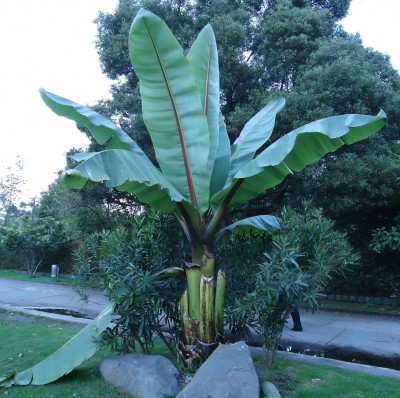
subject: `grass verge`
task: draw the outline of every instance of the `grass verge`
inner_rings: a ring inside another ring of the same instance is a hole
[[[97,281],[88,281],[80,279],[73,279],[61,276],[58,278],[52,278],[47,274],[41,273],[37,273],[37,276],[33,277],[26,271],[12,270],[0,270],[0,278],[8,279],[23,280],[27,280],[35,282],[39,282],[57,284],[63,285],[78,286],[101,287],[101,282]]]
[[[335,397],[358,398],[393,397],[399,396],[400,386],[400,381],[395,379],[367,375],[324,366],[315,366],[278,358],[275,366],[271,369],[266,368],[260,355],[254,355],[254,362],[261,381],[267,380],[273,382],[281,392],[282,397],[297,398],[303,397],[310,398],[322,398]],[[67,323],[59,322],[55,324],[37,323],[35,318],[17,319],[0,318],[0,375],[4,374],[13,369],[23,370],[37,363],[52,353],[80,330]],[[113,397],[126,398],[130,396],[106,384],[99,373],[99,364],[102,359],[114,354],[104,347],[93,357],[84,363],[68,375],[53,383],[43,386],[14,387],[9,389],[0,390],[0,393],[8,397],[56,398],[88,398]],[[161,345],[156,345],[156,354],[167,354],[167,349]]]
[[[400,317],[400,307],[382,304],[367,303],[347,302],[326,300],[322,300],[320,304],[320,310],[325,310],[342,312],[353,313],[363,313],[373,315],[387,315],[396,317]]]
[[[260,355],[255,355],[253,359],[261,382],[266,381],[272,382],[279,390],[282,398],[335,398],[339,397],[352,398],[369,398],[400,397],[400,380],[387,377],[379,377],[357,372],[348,371],[328,366],[322,366],[296,362],[281,358],[277,358],[273,369],[266,368]]]

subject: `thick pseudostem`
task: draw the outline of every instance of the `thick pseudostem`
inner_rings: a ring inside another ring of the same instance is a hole
[[[201,363],[208,357],[223,339],[223,315],[224,297],[226,281],[224,272],[220,270],[216,279],[214,276],[214,258],[211,253],[206,252],[203,256],[201,266],[187,263],[185,269],[188,282],[188,290],[183,293],[181,300],[182,332],[180,343],[178,345],[178,356],[188,370],[196,370]]]

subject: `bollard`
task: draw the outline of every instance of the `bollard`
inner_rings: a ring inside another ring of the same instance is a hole
[[[51,267],[51,278],[55,278],[58,279],[59,273],[59,266],[54,264]]]

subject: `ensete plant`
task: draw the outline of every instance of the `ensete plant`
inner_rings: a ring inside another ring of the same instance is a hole
[[[222,270],[217,271],[214,256],[214,245],[227,230],[233,233],[252,230],[273,233],[279,229],[278,219],[272,216],[259,216],[243,219],[221,229],[221,223],[229,209],[243,204],[280,183],[287,175],[301,170],[329,152],[366,138],[380,130],[385,124],[386,115],[381,111],[377,116],[357,115],[343,115],[322,119],[303,126],[283,136],[265,149],[265,144],[270,138],[277,114],[286,103],[282,98],[271,101],[247,123],[231,146],[220,109],[218,54],[213,29],[208,25],[202,30],[186,55],[172,33],[162,20],[150,12],[141,9],[133,20],[129,35],[129,51],[132,64],[140,84],[143,118],[151,138],[159,167],[155,166],[133,140],[114,123],[88,108],[40,89],[40,93],[45,103],[57,114],[73,120],[89,130],[95,140],[105,148],[101,152],[76,154],[74,160],[81,162],[77,167],[64,173],[64,180],[71,188],[82,189],[88,181],[104,181],[108,187],[132,193],[142,202],[156,210],[175,214],[190,244],[191,256],[181,267],[167,268],[160,278],[182,274],[186,275],[187,287],[182,295],[180,307],[182,328],[179,346],[180,355],[187,365],[194,367],[223,339],[224,293],[227,278]]]

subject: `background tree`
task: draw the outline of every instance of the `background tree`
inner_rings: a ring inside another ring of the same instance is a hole
[[[373,295],[391,295],[397,290],[400,283],[398,263],[391,253],[383,253],[379,259],[369,248],[373,230],[384,225],[390,226],[400,207],[399,180],[400,164],[398,160],[400,152],[399,137],[400,76],[390,65],[388,57],[369,49],[364,48],[359,38],[340,32],[335,38],[322,40],[318,49],[311,55],[301,71],[297,83],[288,96],[288,118],[282,123],[290,126],[293,121],[302,122],[334,112],[341,112],[346,108],[356,112],[373,112],[381,107],[388,110],[388,125],[379,137],[375,137],[370,141],[338,152],[292,179],[278,189],[280,200],[297,205],[302,197],[313,198],[316,205],[323,208],[326,214],[337,222],[338,226],[347,230],[351,244],[362,254],[361,262],[347,280],[339,279],[332,285],[332,289],[343,289],[347,293],[356,292]]]
[[[63,259],[62,257],[63,251],[66,256],[69,249],[61,223],[49,217],[41,217],[23,216],[13,220],[12,224],[2,228],[2,241],[3,245],[25,264],[26,269],[32,277],[35,277],[36,272],[42,264],[48,265],[53,262],[59,264]]]
[[[347,288],[364,293],[376,293],[378,287],[373,284],[375,278],[370,272],[379,273],[369,243],[373,229],[391,225],[398,199],[398,181],[394,178],[397,168],[399,129],[399,75],[390,64],[389,58],[373,50],[364,48],[359,37],[346,34],[337,23],[348,11],[351,0],[281,0],[232,2],[224,0],[187,2],[174,0],[156,1],[120,0],[114,13],[100,13],[96,21],[98,29],[97,48],[104,73],[116,81],[111,90],[112,99],[98,102],[96,110],[118,122],[124,130],[134,138],[154,162],[151,144],[144,128],[137,80],[129,66],[128,48],[126,39],[131,19],[141,5],[160,15],[177,34],[178,39],[186,51],[202,27],[209,21],[214,28],[218,45],[221,74],[221,103],[232,142],[250,117],[278,91],[287,97],[286,113],[278,116],[278,135],[296,126],[321,117],[350,111],[356,113],[377,113],[381,107],[387,111],[389,122],[381,138],[340,151],[301,175],[290,178],[265,196],[252,201],[238,211],[251,215],[274,211],[285,202],[297,206],[303,198],[313,197],[316,204],[349,233],[349,241],[362,252],[361,265],[354,278],[356,282]],[[84,195],[85,202],[94,198],[127,203],[117,194],[109,194],[90,188]],[[378,262],[388,264],[383,273],[388,281],[396,264],[389,257]],[[356,178],[351,178],[355,169],[361,174]],[[342,288],[340,282],[335,288]],[[360,283],[363,278],[368,282]]]
[[[21,187],[25,182],[22,177],[23,166],[23,162],[21,159],[17,159],[16,164],[9,166],[11,165],[0,164],[0,219],[2,223],[6,224],[10,216],[17,211],[18,204],[17,203],[18,197],[21,192]]]

